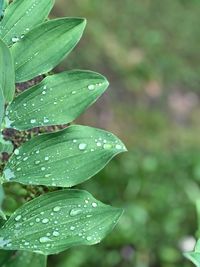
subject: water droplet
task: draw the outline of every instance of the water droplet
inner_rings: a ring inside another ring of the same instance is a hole
[[[35,164],[37,165],[41,162],[38,160],[34,162],[36,163]]]
[[[85,239],[87,239],[87,241],[91,241],[92,239],[93,238],[89,236]]]
[[[54,231],[53,234],[53,236],[58,237],[60,235],[58,231]]]
[[[49,122],[49,118],[48,120],[45,116],[44,119],[44,123],[48,123]]]
[[[45,243],[50,241],[52,240],[47,237],[42,237],[38,240],[42,243]]]
[[[14,153],[15,155],[19,155],[19,149],[15,149]]]
[[[44,170],[47,168],[43,167],[41,169],[42,171],[46,171]]]
[[[48,161],[49,159],[49,157],[47,155],[45,158],[45,161]]]
[[[119,150],[122,149],[122,146],[118,144],[114,147],[117,147],[115,148]]]
[[[79,149],[81,150],[85,150],[87,146],[87,144],[82,143],[80,144],[79,145]]]
[[[17,37],[13,37],[12,40],[13,43],[15,43],[19,41],[20,39]]]
[[[21,219],[21,215],[19,215],[15,217],[15,221],[19,221]]]
[[[31,121],[30,121],[32,124],[36,122],[36,119],[31,119]]]
[[[61,207],[57,206],[52,209],[54,210],[52,211],[57,212],[61,210]]]
[[[70,228],[71,231],[74,231],[75,229],[74,225],[73,227],[72,225]]]
[[[89,85],[88,88],[90,90],[94,90],[95,89],[95,85],[91,84],[93,85]]]
[[[42,220],[42,224],[43,223],[45,224],[49,222],[49,219],[46,218]]]
[[[97,145],[98,147],[102,146],[102,143],[98,142],[97,141]]]
[[[112,145],[110,144],[104,144],[103,147],[105,149],[111,149],[112,147]]]
[[[69,214],[71,215],[69,216],[75,216],[83,212],[82,211],[81,209],[72,209]]]
[[[97,203],[93,202],[92,204],[92,208],[93,206],[94,208],[97,207]]]

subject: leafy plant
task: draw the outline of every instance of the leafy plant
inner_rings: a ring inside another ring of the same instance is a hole
[[[4,9],[8,2],[1,1],[0,9],[4,15],[0,23],[0,119],[2,136],[0,140],[1,152],[12,153],[12,143],[3,139],[6,129],[13,129],[21,131],[22,136],[28,134],[27,129],[33,135],[32,129],[38,127],[44,133],[34,137],[24,143],[20,147],[14,142],[15,149],[8,161],[4,166],[0,180],[1,184],[7,186],[11,183],[16,182],[23,184],[26,191],[32,186],[39,185],[38,191],[33,187],[35,191],[30,193],[32,200],[24,204],[11,214],[2,211],[2,206],[4,195],[2,185],[0,188],[0,214],[2,218],[0,231],[1,265],[6,266],[46,266],[46,259],[44,255],[55,254],[73,246],[82,245],[92,245],[98,243],[112,230],[122,213],[121,209],[108,206],[96,200],[92,195],[85,191],[72,189],[58,190],[67,187],[71,187],[88,179],[97,173],[116,155],[127,150],[124,145],[115,135],[105,131],[90,127],[78,125],[68,126],[71,122],[97,100],[108,87],[108,82],[106,78],[95,72],[80,70],[69,71],[54,75],[49,73],[76,45],[82,36],[87,20],[80,18],[64,18],[52,20],[46,20],[54,2],[50,0],[15,0]],[[42,81],[15,97],[15,83],[26,82],[32,78],[35,84],[37,75]],[[33,260],[34,252],[41,254],[41,258]],[[9,219],[5,223],[5,217],[10,215]],[[35,198],[39,194],[46,192],[50,191]],[[16,253],[10,252],[15,250],[20,251]]]

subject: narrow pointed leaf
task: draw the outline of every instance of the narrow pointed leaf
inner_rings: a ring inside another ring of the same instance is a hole
[[[22,40],[14,45],[11,50],[15,61],[16,75],[16,82],[21,82],[26,81],[35,77],[41,74],[46,73],[54,68],[65,56],[71,52],[80,39],[86,24],[85,20],[81,18],[63,18],[49,21],[40,25],[32,30],[26,34]]]
[[[198,252],[186,252],[188,253],[184,253],[184,256],[190,260],[195,266],[200,267],[200,253]]]
[[[126,148],[118,138],[112,134],[102,130],[90,127],[76,125],[55,133],[44,134],[34,138],[27,142],[14,152],[13,156],[11,157],[4,170],[4,174],[0,182],[10,182],[14,181],[24,184],[29,184],[53,186],[70,187],[80,183],[90,178],[103,168],[113,157],[121,152],[126,151]]]
[[[0,128],[1,130],[1,126],[4,115],[4,105],[5,103],[2,89],[0,87]]]
[[[6,126],[20,130],[25,130],[40,126],[56,125],[61,124],[66,124],[72,121],[77,117],[89,106],[106,90],[108,83],[106,79],[101,75],[93,72],[85,71],[71,71],[69,72],[64,72],[60,74],[50,76],[46,78],[39,84],[31,88],[18,96],[7,109]]]
[[[18,251],[9,258],[9,260],[7,260],[3,267],[46,267],[47,257],[44,255],[39,255],[34,253],[23,251]]]
[[[12,43],[22,39],[24,34],[28,32],[37,25],[43,22],[47,17],[54,4],[54,0],[14,0],[6,9],[4,17],[0,24],[0,28],[1,32],[0,37],[9,45],[14,44]]]
[[[6,220],[6,217],[3,211],[2,210],[2,206],[4,198],[4,191],[2,186],[0,184],[0,218],[3,218],[1,219]],[[0,225],[1,227],[1,223]]]
[[[0,67],[1,65],[0,74],[0,86],[2,89],[5,101],[8,102],[12,101],[15,91],[15,78],[14,65],[13,60],[11,55],[10,50],[4,42],[0,39]]]
[[[113,228],[121,215],[122,211],[121,209],[110,207],[94,199],[92,195],[85,191],[73,190],[61,190],[41,196],[27,203],[16,211],[3,226],[0,230],[0,248],[7,250],[18,250],[35,251],[47,255],[57,253],[65,250],[73,246],[82,245],[92,245],[100,242]]]
[[[0,133],[0,153],[5,152],[9,154],[11,154],[13,150],[13,146],[12,142],[4,140],[2,135]]]

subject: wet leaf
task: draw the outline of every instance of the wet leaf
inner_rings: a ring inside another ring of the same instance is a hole
[[[4,198],[4,191],[2,186],[0,184],[0,207],[1,209]]]
[[[189,259],[192,263],[198,267],[200,267],[200,253],[198,252],[186,252],[188,253],[184,253],[185,257]]]
[[[195,265],[198,267],[200,267],[200,239],[199,239],[196,244],[195,247],[194,251],[190,252],[184,253],[184,256],[190,260]],[[199,200],[197,204],[199,207]]]
[[[0,153],[5,152],[9,154],[11,154],[13,150],[13,146],[12,142],[4,140],[2,135],[0,133]]]
[[[0,182],[10,182],[14,181],[24,184],[29,184],[53,186],[70,187],[80,183],[90,178],[103,168],[114,156],[127,150],[119,139],[111,133],[95,128],[84,126],[75,125],[67,128],[67,129],[54,133],[40,135],[23,144],[20,148],[16,150],[4,169],[4,174]]]
[[[0,74],[0,86],[2,89],[5,101],[8,102],[12,101],[15,91],[15,78],[14,65],[13,60],[11,55],[10,50],[4,42],[0,39],[0,67],[1,65]],[[0,96],[1,100],[2,98],[2,96]]]
[[[56,125],[61,124],[66,124],[72,121],[84,111],[89,106],[96,101],[99,96],[105,91],[108,85],[108,81],[101,75],[93,72],[85,71],[70,71],[47,77],[39,84],[33,87],[21,94],[16,98],[14,100],[8,108],[6,114],[6,126],[20,130],[25,130],[40,126]]]
[[[81,18],[62,18],[60,19],[52,20],[42,24],[38,26],[26,34],[22,40],[14,45],[11,49],[14,57],[16,73],[16,82],[21,82],[26,81],[35,77],[36,76],[46,73],[53,69],[65,56],[71,52],[80,39],[86,24],[85,20]]]
[[[46,267],[47,257],[44,255],[39,255],[34,253],[23,251],[19,251],[11,255],[11,256],[2,267]]]
[[[92,245],[100,242],[114,227],[122,213],[121,209],[110,207],[94,199],[92,195],[85,191],[73,190],[62,190],[46,194],[35,199],[24,205],[15,212],[3,226],[0,230],[0,247],[5,250],[18,250],[35,251],[47,255],[61,252],[73,246],[82,245]]]
[[[2,186],[0,184],[0,218],[3,218],[1,219],[6,220],[6,217],[3,211],[2,210],[2,205],[4,198],[4,191]],[[1,223],[0,221],[0,225],[1,227]]]
[[[2,89],[0,87],[0,128],[1,130],[1,126],[4,115],[4,107],[5,103],[3,102],[5,102]]]
[[[0,36],[8,45],[10,45],[23,39],[24,35],[37,25],[43,22],[47,17],[54,4],[54,0],[15,0],[6,8],[4,17],[0,24],[1,33]]]

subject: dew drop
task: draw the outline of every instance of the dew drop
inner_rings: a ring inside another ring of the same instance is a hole
[[[45,243],[49,241],[50,241],[52,240],[47,237],[42,237],[38,240],[42,243]]]
[[[42,224],[43,223],[45,224],[49,222],[49,219],[46,218],[42,220]]]
[[[52,209],[54,210],[52,211],[57,212],[61,210],[61,207],[57,206]]]
[[[72,217],[77,215],[83,212],[82,211],[81,209],[72,209],[69,214],[71,215],[69,216],[73,216]]]
[[[14,153],[15,155],[19,155],[19,149],[15,149]]]
[[[92,204],[92,208],[93,206],[94,208],[97,207],[97,203],[93,202]]]
[[[95,85],[91,84],[93,85],[89,85],[88,88],[90,90],[94,90],[95,89]]]
[[[87,146],[87,144],[82,143],[80,144],[79,145],[79,149],[81,150],[85,150]]]
[[[102,143],[98,142],[97,141],[97,145],[98,147],[102,146]]]
[[[53,234],[53,236],[58,237],[60,235],[58,231],[54,231]]]
[[[19,215],[15,217],[15,221],[19,221],[21,219],[21,215]]]

